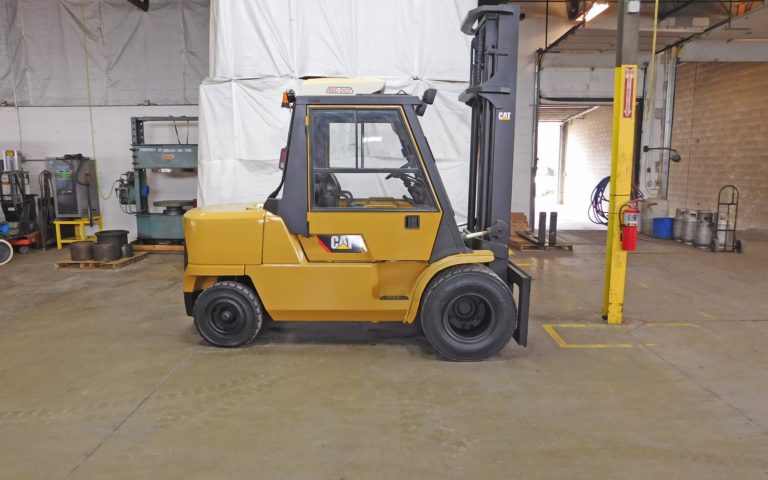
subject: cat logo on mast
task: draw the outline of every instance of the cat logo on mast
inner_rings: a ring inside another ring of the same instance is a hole
[[[317,238],[320,245],[327,253],[360,253],[366,251],[366,247],[361,235],[319,235]]]

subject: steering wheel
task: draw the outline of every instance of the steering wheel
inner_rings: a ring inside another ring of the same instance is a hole
[[[351,203],[354,199],[354,198],[351,192],[347,190],[340,190],[339,193],[339,198],[347,200],[347,202],[351,204]]]

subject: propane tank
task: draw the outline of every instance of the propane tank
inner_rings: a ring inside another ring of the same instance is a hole
[[[636,251],[638,232],[638,219],[640,212],[633,203],[628,203],[626,207],[622,211],[621,219],[622,219],[621,231],[622,249],[625,251]]]

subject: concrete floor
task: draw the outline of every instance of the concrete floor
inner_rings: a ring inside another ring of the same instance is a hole
[[[625,326],[605,327],[599,319],[602,276],[602,233],[570,233],[575,253],[549,251],[516,256],[535,277],[530,348],[508,347],[499,358],[481,363],[459,364],[440,361],[414,329],[397,325],[273,325],[251,349],[221,350],[204,346],[183,310],[180,289],[181,257],[157,255],[117,272],[53,271],[50,263],[67,252],[39,252],[17,257],[0,271],[0,479],[164,478],[333,479],[565,478],[570,479],[768,479],[768,274],[768,234],[745,234],[747,254],[712,254],[669,242],[641,240],[639,253],[631,255]]]

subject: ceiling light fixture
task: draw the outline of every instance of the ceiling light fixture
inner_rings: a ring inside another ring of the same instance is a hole
[[[605,11],[609,6],[607,2],[594,2],[586,12],[586,13],[579,17],[578,20],[588,22],[592,20]]]

